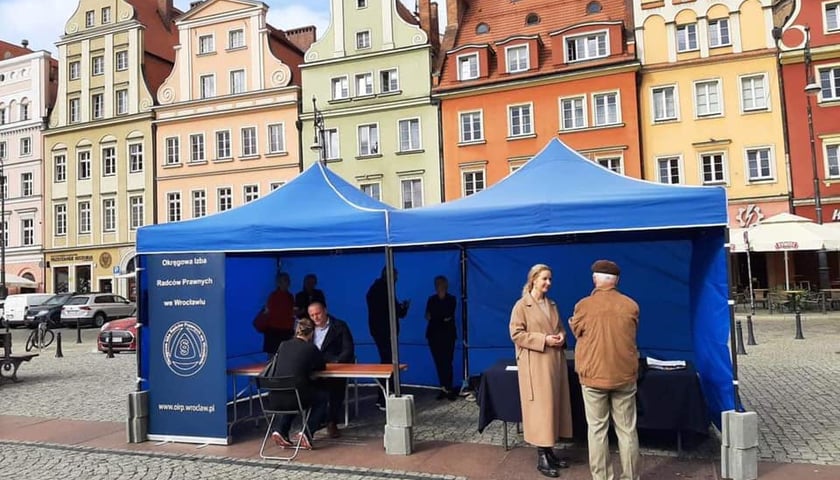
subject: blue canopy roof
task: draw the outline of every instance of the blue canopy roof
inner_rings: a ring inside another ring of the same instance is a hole
[[[390,213],[390,239],[392,245],[412,245],[461,242],[535,236],[609,231],[718,226],[727,225],[726,195],[724,188],[668,185],[635,179],[615,173],[585,158],[557,139],[552,139],[543,150],[521,168],[493,186],[476,194],[455,201],[413,210],[400,210]]]
[[[328,249],[384,246],[387,242],[387,212],[391,207],[372,198],[321,165],[316,163],[287,184],[264,197],[229,211],[197,219],[142,227],[137,234],[137,249],[140,254],[183,252],[242,252]]]

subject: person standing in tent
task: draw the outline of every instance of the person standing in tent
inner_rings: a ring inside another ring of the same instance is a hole
[[[588,427],[588,441],[590,469],[593,480],[615,479],[610,457],[608,433],[611,418],[617,436],[622,469],[621,479],[636,480],[640,478],[640,458],[636,425],[637,419],[636,398],[639,358],[636,340],[639,314],[639,306],[635,301],[617,290],[620,272],[618,265],[608,260],[598,260],[592,266],[594,289],[590,295],[577,303],[570,326],[577,340],[575,352],[575,364],[580,380]]]
[[[304,277],[302,290],[295,295],[295,312],[298,318],[303,318],[307,316],[308,312],[308,307],[313,303],[317,302],[326,307],[326,303],[325,296],[322,290],[316,288],[318,280],[316,274],[310,273]]]
[[[426,336],[436,368],[441,387],[441,392],[436,399],[440,400],[447,398],[454,401],[457,397],[457,393],[453,386],[453,364],[455,344],[457,337],[457,331],[455,321],[455,314],[457,302],[454,296],[448,293],[448,281],[446,277],[441,275],[434,278],[434,284],[436,293],[428,298],[426,306],[425,317],[428,322]]]
[[[510,324],[510,335],[515,346],[523,423],[524,440],[537,447],[537,470],[547,477],[559,477],[559,468],[568,468],[568,463],[557,456],[553,448],[559,438],[572,438],[572,421],[567,364],[565,356],[565,334],[556,304],[546,296],[551,286],[552,272],[548,265],[536,264],[530,270],[520,298],[512,309]]]
[[[366,295],[366,299],[370,334],[376,345],[379,355],[381,364],[391,364],[393,360],[390,337],[391,333],[389,314],[388,289],[386,276],[387,270],[383,267],[380,277],[373,282]],[[410,301],[398,302],[395,297],[395,308],[397,320],[397,337],[399,333],[399,320],[406,316],[410,305]],[[381,390],[378,392],[377,407],[381,410],[385,410],[385,397]],[[393,379],[388,379],[391,390],[393,392]],[[397,270],[394,269],[394,284],[397,280]]]
[[[290,279],[289,274],[284,272],[278,272],[275,278],[276,288],[270,295],[263,309],[254,321],[254,326],[263,336],[263,351],[271,355],[275,354],[280,343],[293,337],[295,324],[294,311],[294,298],[289,291]]]

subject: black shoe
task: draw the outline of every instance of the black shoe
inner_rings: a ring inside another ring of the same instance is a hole
[[[538,448],[538,457],[537,470],[543,475],[547,477],[555,478],[559,477],[559,473],[557,469],[551,463],[546,452],[544,448]]]
[[[564,459],[560,459],[556,454],[553,448],[546,448],[545,452],[552,467],[559,469],[569,468],[568,462]]]

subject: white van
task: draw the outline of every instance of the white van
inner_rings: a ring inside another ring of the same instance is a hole
[[[53,296],[52,294],[17,294],[8,296],[5,300],[4,309],[5,320],[9,326],[15,326],[24,325],[24,320],[26,312],[29,306],[39,305],[43,303]]]

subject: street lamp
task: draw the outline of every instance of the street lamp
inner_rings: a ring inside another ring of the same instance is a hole
[[[314,135],[315,133],[314,141],[310,149],[319,153],[319,160],[322,164],[326,164],[326,149],[325,138],[324,117],[321,111],[317,107],[316,98],[313,94],[312,99],[313,107]]]
[[[4,169],[5,165],[5,159],[0,158],[0,299],[5,299],[7,295],[6,278],[6,263],[5,259],[6,241],[6,224],[5,209],[6,187],[6,178]]]
[[[821,86],[814,80],[810,42],[810,27],[806,26],[805,31],[804,62],[806,77],[806,86],[804,90],[806,97],[806,106],[810,146],[811,163],[813,180],[815,211],[817,223],[823,225],[822,203],[817,159],[816,142],[813,119],[812,98],[821,91]],[[829,270],[826,250],[822,249],[817,251],[818,259],[819,285],[820,289],[826,289],[830,288]]]

